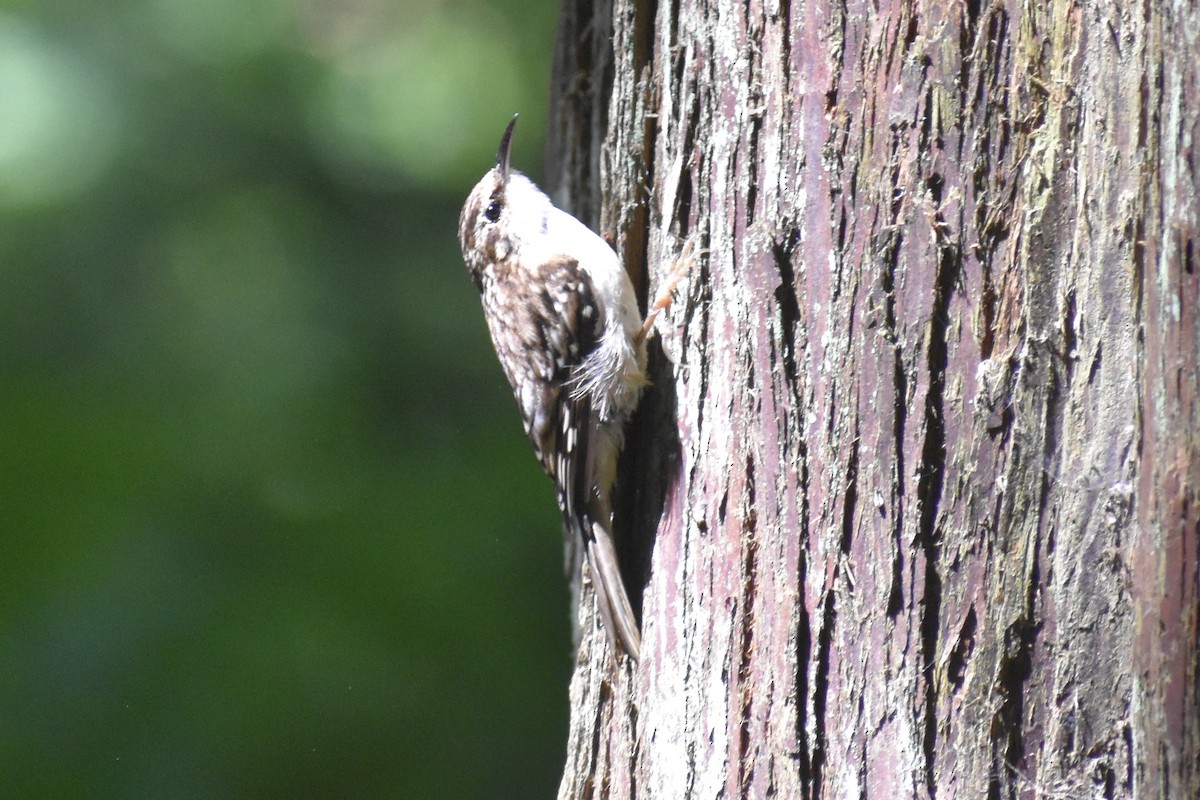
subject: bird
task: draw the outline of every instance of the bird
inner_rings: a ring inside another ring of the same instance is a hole
[[[670,292],[684,271],[677,268],[644,321],[629,277],[613,247],[573,216],[557,207],[530,179],[510,166],[512,135],[518,116],[514,116],[503,133],[495,162],[469,193],[459,217],[459,239],[467,273],[478,291],[492,344],[518,405],[526,433],[543,468],[553,482],[568,541],[582,544],[601,619],[611,645],[626,652],[635,662],[640,658],[641,634],[621,573],[614,539],[612,494],[627,424],[646,386],[646,338],[656,315],[670,303]]]

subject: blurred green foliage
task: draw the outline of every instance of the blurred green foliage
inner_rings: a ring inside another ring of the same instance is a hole
[[[558,522],[550,489],[530,453],[457,251],[459,203],[491,160],[510,113],[522,111],[514,160],[537,177],[557,6],[545,0],[115,0],[0,3],[0,560],[0,798],[541,797],[553,795],[562,766],[571,649]]]

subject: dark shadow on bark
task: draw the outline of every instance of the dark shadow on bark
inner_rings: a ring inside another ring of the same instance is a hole
[[[648,341],[648,375],[651,381],[627,429],[626,444],[618,468],[618,483],[614,514],[614,536],[620,557],[621,569],[633,608],[641,622],[643,592],[650,576],[651,557],[668,487],[675,481],[680,462],[681,447],[677,427],[677,399],[670,363],[663,352],[659,338],[655,335]]]

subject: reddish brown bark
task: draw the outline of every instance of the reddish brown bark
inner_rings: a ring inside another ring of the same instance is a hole
[[[636,281],[659,281],[684,236],[699,236],[709,253],[664,323],[653,361],[655,387],[635,424],[622,474],[624,549],[644,598],[643,659],[614,673],[595,630],[587,630],[571,691],[572,725],[561,797],[1200,797],[1200,496],[1200,402],[1197,398],[1200,278],[1196,275],[1199,16],[1194,3],[942,2],[675,4],[566,4],[560,39],[549,166],[562,202],[614,239]]]

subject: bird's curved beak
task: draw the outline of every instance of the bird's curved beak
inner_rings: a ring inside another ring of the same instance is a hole
[[[500,142],[499,149],[497,155],[496,167],[499,171],[502,182],[507,182],[510,174],[510,159],[511,141],[514,128],[520,114],[515,114],[508,124]]]

